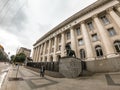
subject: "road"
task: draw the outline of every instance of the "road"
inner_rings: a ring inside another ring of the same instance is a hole
[[[5,75],[6,76],[9,69],[9,64],[7,63],[0,62],[0,89],[4,80],[5,79]]]

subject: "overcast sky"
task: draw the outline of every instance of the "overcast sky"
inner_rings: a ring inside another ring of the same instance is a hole
[[[28,49],[33,49],[33,46],[32,46],[36,41],[37,40],[50,30],[63,21],[72,15],[84,8],[90,4],[98,0],[0,0],[0,44],[3,45],[4,48],[7,54],[9,51],[11,56],[12,55],[15,54],[17,49],[21,47],[30,48]]]

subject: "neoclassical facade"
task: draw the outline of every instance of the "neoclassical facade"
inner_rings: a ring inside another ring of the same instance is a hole
[[[86,61],[103,59],[105,58],[109,58],[118,57],[120,53],[120,6],[118,1],[116,0],[99,0],[97,1],[91,5],[90,5],[77,13],[67,19],[51,30],[43,36],[38,40],[36,42],[33,46],[34,46],[33,51],[33,57],[32,57],[34,62],[43,62],[58,61],[60,57],[62,57],[66,56],[65,49],[65,45],[68,43],[75,52],[77,57],[78,58],[79,58]]]

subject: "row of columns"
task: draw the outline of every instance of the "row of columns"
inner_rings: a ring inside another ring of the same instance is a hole
[[[104,26],[102,24],[97,16],[98,15],[94,15],[93,17],[93,21],[94,21],[97,27],[97,29],[100,35],[101,39],[102,42],[104,47],[105,47],[106,55],[109,57],[115,54],[112,53],[114,53],[114,49],[111,42],[110,43],[110,39],[106,32],[106,30]],[[93,49],[89,34],[88,32],[84,21],[81,22],[81,27],[83,38],[85,43],[86,53],[88,55],[86,55],[88,59],[93,59],[94,56],[95,58],[93,51]],[[34,60],[35,58],[35,62],[36,61],[41,59],[38,57],[42,56],[40,55],[43,48],[43,60],[45,59],[46,43],[45,41],[44,46],[45,47],[41,47],[44,45],[41,45],[41,46],[34,49],[33,54],[34,52],[33,57]],[[78,51],[77,48],[78,50],[77,45],[78,47],[77,42],[77,38],[75,36],[75,31],[71,26],[70,30],[71,38],[71,47],[75,52],[77,57],[78,56],[78,52],[77,54]],[[108,13],[113,19],[120,29],[120,17],[114,12],[113,8],[111,8],[107,10]],[[64,53],[66,41],[65,40],[65,34],[63,31],[61,34],[61,57],[65,56],[65,53]],[[54,37],[54,45],[53,60],[56,60],[57,42],[57,37],[58,36]],[[47,60],[50,60],[50,55],[51,51],[50,53],[51,45],[51,40],[49,40],[48,49]],[[117,9],[120,13],[120,7],[119,7]]]

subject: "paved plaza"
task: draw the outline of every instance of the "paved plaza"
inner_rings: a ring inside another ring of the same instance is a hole
[[[16,67],[12,67],[11,65],[11,67],[2,86],[1,90],[120,90],[120,72],[103,73],[97,73],[92,76],[83,77],[73,78],[75,79],[65,78],[55,78],[47,76],[43,77],[45,78],[40,77],[39,73],[33,71],[25,68],[23,66],[21,67],[20,68],[19,72],[18,77],[21,78],[21,79],[17,81],[13,80],[10,79],[13,78],[14,78],[16,73]]]

